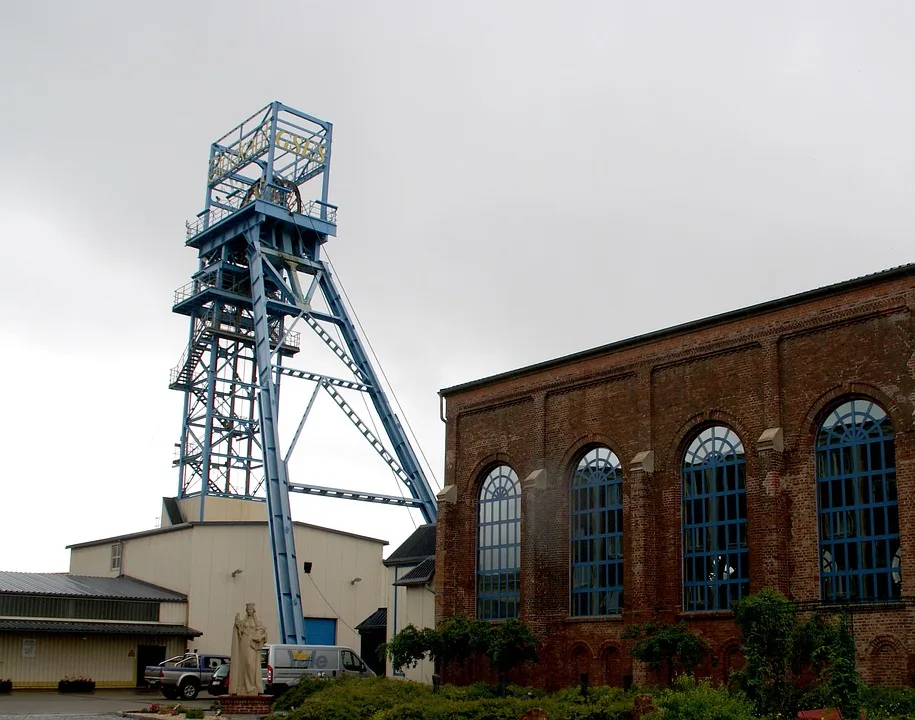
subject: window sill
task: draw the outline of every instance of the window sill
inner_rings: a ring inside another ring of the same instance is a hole
[[[734,612],[729,610],[725,611],[718,610],[716,611],[697,611],[679,612],[676,616],[678,620],[690,621],[725,620],[734,620]]]
[[[903,610],[913,605],[913,598],[896,598],[898,599],[858,601],[839,601],[825,602],[820,600],[794,603],[799,611],[814,611],[828,613],[841,613],[845,612],[854,613],[879,612],[897,610]]]
[[[623,614],[617,614],[615,615],[591,616],[567,616],[564,621],[567,623],[603,623],[607,622],[614,623],[623,621]]]

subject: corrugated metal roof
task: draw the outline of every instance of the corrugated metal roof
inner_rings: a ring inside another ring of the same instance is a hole
[[[434,557],[429,557],[396,581],[392,585],[399,586],[421,585],[431,580],[434,575],[435,569],[435,561]]]
[[[36,633],[81,634],[151,635],[170,636],[197,637],[204,633],[185,626],[131,623],[103,623],[35,620],[14,620],[0,619],[0,632],[25,632]]]
[[[72,575],[65,573],[33,573],[0,571],[0,593],[32,595],[68,596],[131,600],[157,600],[169,602],[183,602],[187,600],[185,595],[126,576],[116,577],[96,577]]]
[[[387,628],[387,608],[382,606],[354,628],[358,631],[383,628]]]
[[[592,348],[441,389],[439,395],[445,397],[470,389],[550,369],[570,363],[618,351],[635,346],[704,329],[710,327],[839,294],[882,281],[900,278],[915,273],[915,263],[909,263],[803,292],[721,313]]]
[[[433,523],[420,526],[395,550],[391,554],[383,563],[387,566],[415,564],[435,555],[436,535],[436,525]]]

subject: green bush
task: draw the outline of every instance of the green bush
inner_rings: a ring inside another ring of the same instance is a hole
[[[623,634],[623,638],[637,640],[630,653],[633,657],[645,663],[660,676],[662,669],[666,668],[667,685],[671,685],[678,671],[690,674],[710,652],[709,645],[704,638],[689,631],[685,623],[655,625],[653,622],[642,625],[630,625]]]
[[[735,619],[741,633],[741,649],[746,660],[745,669],[732,675],[755,706],[758,713],[763,716],[780,714],[793,717],[797,709],[814,709],[824,707],[839,707],[846,718],[858,716],[860,682],[855,663],[855,645],[848,616],[842,613],[837,621],[815,614],[804,623],[797,618],[797,607],[780,593],[765,589],[735,603]],[[812,670],[817,678],[814,686],[801,696],[798,690],[798,678],[805,668]]]
[[[497,689],[480,684],[467,687],[443,686],[437,695],[430,686],[417,683],[381,678],[363,680],[352,678],[339,678],[324,682],[317,691],[301,699],[301,703],[290,715],[290,720],[515,720],[533,707],[542,708],[552,720],[623,720],[629,717],[632,707],[632,695],[615,688],[594,688],[585,699],[575,689],[547,695],[541,691],[515,686],[508,686],[505,698],[496,697]]]
[[[799,630],[795,616],[797,607],[777,591],[765,589],[736,602],[734,607],[735,619],[741,633],[742,643],[741,647],[746,661],[744,669],[736,675],[742,688],[752,700],[761,714],[786,711],[792,694],[791,662],[802,663],[803,658],[798,656],[799,643],[796,639],[803,637],[809,644],[813,644],[813,636],[804,635]]]
[[[345,676],[323,681],[320,690],[305,697],[292,713],[291,718],[306,720],[353,720],[374,718],[376,714],[394,707],[411,705],[432,694],[431,687],[414,682],[389,680],[383,677],[363,679]]]
[[[900,720],[915,717],[915,690],[910,688],[890,687],[862,686],[860,692],[861,709],[866,710],[868,720]]]
[[[660,708],[658,712],[650,714],[647,718],[661,720],[751,720],[755,718],[752,704],[740,693],[730,693],[723,687],[714,688],[707,682],[698,683],[690,677],[682,676],[674,684],[673,688],[664,692],[657,697],[656,702]]]
[[[303,675],[296,684],[291,687],[276,699],[273,706],[275,710],[290,710],[300,706],[306,698],[325,687],[328,681],[326,679],[316,678],[309,675]]]
[[[185,711],[185,716],[186,720],[199,720],[204,718],[204,713],[203,709],[199,708],[190,708]]]
[[[509,672],[527,662],[538,662],[537,646],[538,640],[525,623],[513,617],[496,625],[484,620],[470,620],[460,617],[450,617],[442,620],[437,628],[418,629],[411,624],[399,632],[379,651],[381,656],[387,656],[396,670],[406,667],[415,667],[420,660],[427,657],[437,668],[449,665],[462,665],[475,656],[485,656],[489,662],[489,666],[496,671],[501,695],[505,694]]]

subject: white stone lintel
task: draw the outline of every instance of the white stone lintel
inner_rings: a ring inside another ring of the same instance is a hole
[[[633,457],[630,463],[630,471],[636,472],[653,473],[654,471],[654,450],[646,450],[638,453]]]

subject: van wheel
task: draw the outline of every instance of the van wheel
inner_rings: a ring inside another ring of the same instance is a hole
[[[179,691],[182,698],[186,700],[192,700],[196,698],[199,691],[197,684],[192,681],[187,681],[181,685]]]

